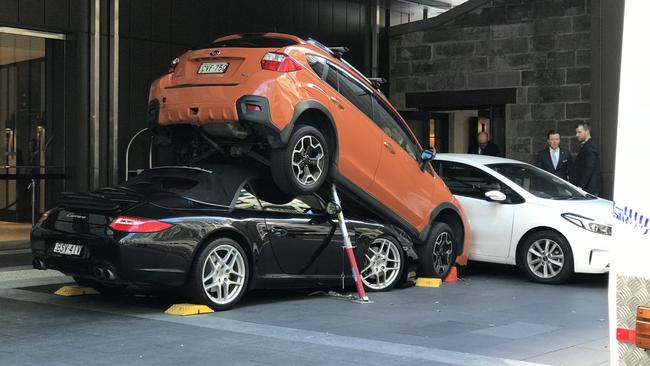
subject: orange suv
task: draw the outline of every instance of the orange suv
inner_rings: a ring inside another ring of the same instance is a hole
[[[421,244],[420,257],[421,275],[443,277],[456,260],[460,265],[466,265],[469,239],[469,227],[462,208],[429,164],[435,154],[422,148],[398,113],[370,81],[342,58],[340,49],[331,49],[312,39],[306,41],[296,36],[274,33],[234,34],[216,40],[211,43],[186,52],[172,62],[168,73],[153,82],[150,91],[148,116],[150,126],[162,140],[188,139],[187,128],[191,129],[222,155],[249,156],[268,165],[275,183],[285,194],[305,194],[317,191],[327,179],[336,183],[365,208],[396,225],[417,244]],[[204,154],[196,153],[192,156],[210,156],[210,151]]]

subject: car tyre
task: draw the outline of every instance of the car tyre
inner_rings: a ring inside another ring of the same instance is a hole
[[[391,237],[382,236],[375,239],[368,247],[364,256],[364,263],[360,273],[365,289],[370,292],[386,291],[390,290],[402,281],[405,265],[405,256],[400,244],[397,240]]]
[[[299,125],[293,132],[285,148],[272,150],[270,156],[272,176],[278,187],[287,194],[309,194],[318,190],[326,180],[330,163],[330,154],[327,141],[322,133],[311,125]]]
[[[186,288],[188,297],[199,304],[205,304],[215,310],[228,310],[238,303],[246,291],[250,276],[250,271],[246,253],[239,243],[229,238],[219,238],[204,246],[199,253],[192,268]]]
[[[419,257],[419,277],[436,278],[444,279],[449,273],[454,265],[459,245],[452,229],[445,223],[439,222],[435,222],[431,229],[429,239],[424,245],[420,246]]]
[[[557,284],[565,282],[572,276],[574,268],[573,257],[571,248],[565,238],[555,231],[547,230],[534,233],[527,237],[519,253],[519,258],[518,262],[523,271],[527,274],[530,279],[536,282],[550,284]]]

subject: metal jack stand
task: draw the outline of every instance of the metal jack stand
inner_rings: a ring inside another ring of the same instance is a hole
[[[337,216],[339,225],[343,236],[344,246],[353,274],[358,294],[358,301],[362,303],[371,303],[365,292],[354,254],[352,244],[347,229],[342,209],[339,209]],[[341,204],[337,192],[336,186],[332,183],[332,197],[335,204],[341,207]]]

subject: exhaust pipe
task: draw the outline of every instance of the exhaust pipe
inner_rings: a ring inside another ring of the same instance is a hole
[[[103,269],[99,267],[95,267],[94,270],[94,275],[99,278],[104,278],[104,269]]]
[[[104,275],[106,279],[111,280],[115,280],[115,278],[116,278],[114,274],[111,270],[105,269],[104,271]]]
[[[47,268],[43,260],[39,259],[34,259],[33,262],[33,266],[35,269],[42,270],[46,270]]]
[[[94,270],[94,275],[99,278],[107,280],[114,280],[117,278],[116,277],[113,271],[99,267],[95,267]]]

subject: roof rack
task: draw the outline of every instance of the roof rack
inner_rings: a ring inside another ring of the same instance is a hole
[[[382,84],[384,84],[388,81],[384,78],[378,77],[371,77],[366,79],[368,79],[368,80],[374,87],[378,89],[381,85]]]
[[[345,53],[349,52],[349,48],[345,46],[337,46],[333,47],[327,47],[331,50],[335,52]]]

